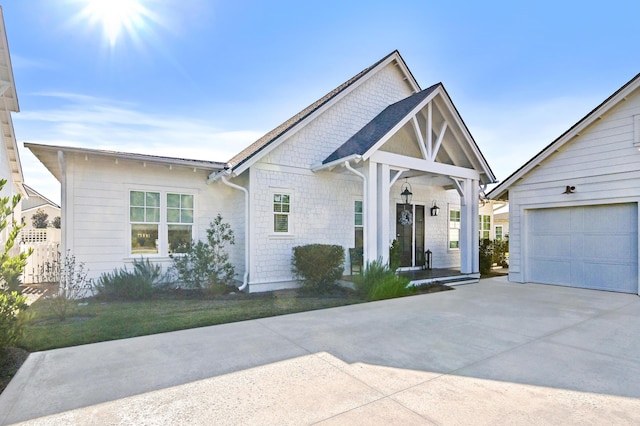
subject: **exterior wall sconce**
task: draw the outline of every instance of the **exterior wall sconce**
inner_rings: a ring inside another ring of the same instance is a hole
[[[438,216],[440,208],[437,205],[435,201],[434,201],[433,205],[430,209],[430,215],[433,217]]]
[[[402,185],[401,190],[401,194],[400,194],[405,205],[407,205],[411,204],[413,192],[412,194],[411,190],[411,186],[405,179],[405,183]]]
[[[575,186],[571,186],[567,185],[565,191],[564,190],[563,194],[571,194],[575,192],[576,188]]]

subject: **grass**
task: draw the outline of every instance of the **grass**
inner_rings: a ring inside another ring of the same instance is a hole
[[[31,352],[145,335],[286,314],[359,303],[363,301],[349,292],[338,297],[299,297],[295,291],[278,291],[265,296],[239,295],[206,300],[176,297],[157,297],[150,300],[138,301],[117,301],[103,302],[93,299],[89,299],[72,309],[67,320],[60,322],[49,310],[46,301],[37,301],[29,308],[35,317],[27,326],[19,346]]]

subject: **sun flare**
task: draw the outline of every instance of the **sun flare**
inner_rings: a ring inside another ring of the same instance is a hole
[[[136,32],[136,27],[140,26],[149,15],[149,11],[143,6],[143,0],[86,0],[86,7],[82,10],[81,15],[87,17],[91,23],[101,25],[105,36],[108,40],[110,45],[114,46],[118,38],[124,30],[130,33]]]

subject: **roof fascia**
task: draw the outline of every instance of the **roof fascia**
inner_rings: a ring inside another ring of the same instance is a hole
[[[0,6],[0,42],[2,45],[4,52],[4,59],[6,63],[9,75],[9,81],[10,87],[6,89],[10,91],[12,97],[7,99],[5,95],[2,95],[8,102],[10,110],[14,112],[19,112],[19,106],[17,94],[11,60],[3,13],[2,6]]]
[[[584,117],[566,131],[513,173],[500,184],[487,194],[487,197],[493,199],[506,199],[507,194],[509,187],[522,178],[542,162],[575,137],[580,135],[580,133],[608,112],[633,92],[640,87],[640,74],[637,75],[606,99]]]
[[[284,142],[295,134],[357,88],[363,84],[374,75],[395,60],[406,77],[406,80],[416,93],[420,90],[419,86],[397,50],[363,75],[350,85],[342,90],[321,106],[284,133],[278,137],[247,160],[232,170],[231,177],[240,175],[247,170],[254,164],[278,147]]]
[[[493,172],[466,125],[443,85],[439,85],[442,90],[442,98],[450,111],[458,127],[462,132],[468,143],[467,145],[472,149],[474,154],[481,165],[485,174],[489,179],[489,183],[496,183],[497,180]]]
[[[25,142],[24,145],[31,150],[42,150],[54,152],[61,151],[65,153],[70,153],[95,156],[118,159],[138,161],[142,161],[150,163],[178,166],[208,170],[215,169],[223,169],[226,163],[211,162],[195,160],[191,160],[169,157],[161,157],[143,154],[105,151],[85,148],[57,146],[29,143]]]

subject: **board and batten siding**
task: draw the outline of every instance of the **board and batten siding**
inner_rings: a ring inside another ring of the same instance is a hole
[[[634,144],[634,122],[640,114],[640,92],[636,90],[604,115],[595,121],[521,179],[509,188],[510,215],[510,268],[509,277],[511,281],[526,282],[527,278],[524,263],[526,247],[526,214],[532,209],[628,203],[640,203],[640,152]],[[575,186],[575,192],[568,195],[564,193],[567,186]]]
[[[129,190],[140,190],[166,192],[189,193],[195,196],[194,226],[197,239],[205,239],[209,223],[219,212],[236,233],[236,244],[229,249],[232,264],[236,265],[236,273],[241,277],[244,270],[244,205],[242,193],[218,183],[207,185],[206,181],[209,172],[185,167],[162,165],[124,159],[107,158],[96,156],[75,155],[68,152],[65,156],[68,173],[61,190],[67,192],[67,199],[75,202],[64,205],[62,214],[66,221],[64,247],[69,247],[78,262],[84,262],[90,279],[95,279],[105,272],[131,265],[134,258],[130,253],[129,228]],[[165,270],[172,264],[168,256],[148,256],[153,261],[162,264]]]

